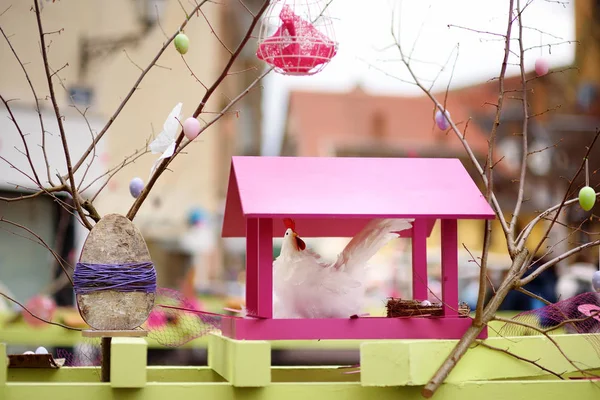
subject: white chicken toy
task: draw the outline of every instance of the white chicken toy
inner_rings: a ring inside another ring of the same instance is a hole
[[[399,237],[399,232],[412,228],[412,219],[373,219],[348,243],[335,262],[327,262],[307,247],[295,230],[295,222],[287,218],[284,222],[287,228],[284,236],[280,255],[273,262],[273,282],[275,297],[273,312],[274,318],[348,318],[360,313],[364,304],[366,287],[365,280],[368,261],[392,239]]]

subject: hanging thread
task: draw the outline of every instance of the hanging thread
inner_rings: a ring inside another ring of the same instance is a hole
[[[585,161],[585,170],[586,182],[586,186],[589,186],[589,173],[588,162],[588,158],[586,158]]]
[[[106,264],[77,263],[73,277],[73,286],[76,294],[85,294],[99,291],[112,290],[123,292],[139,292],[152,293],[156,292],[156,272],[152,262],[139,262],[141,263]]]

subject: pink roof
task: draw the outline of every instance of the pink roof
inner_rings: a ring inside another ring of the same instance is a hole
[[[424,218],[430,220],[430,229],[437,218],[472,219],[491,219],[496,216],[462,164],[458,159],[314,157],[233,157],[226,203],[223,227],[223,237],[245,237],[245,217],[262,217],[275,219],[273,234],[280,237],[284,231],[283,218],[290,217],[296,219],[296,229],[301,236],[310,237],[353,236],[371,217]]]

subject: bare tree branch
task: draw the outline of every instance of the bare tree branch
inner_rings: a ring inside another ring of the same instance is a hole
[[[39,177],[33,164],[33,160],[31,156],[29,151],[29,147],[26,140],[25,135],[22,131],[20,126],[17,121],[11,109],[7,100],[0,94],[0,100],[4,103],[5,107],[9,114],[10,118],[18,132],[21,138],[24,148],[26,157],[31,169],[35,179],[35,182],[41,187],[43,185],[39,178]]]
[[[193,114],[194,118],[198,117],[202,112],[208,101],[216,89],[227,76],[230,69],[246,44],[249,40],[254,29],[269,4],[269,0],[265,0],[263,4],[252,20],[252,21],[240,43],[229,59],[218,78],[214,82],[212,86],[207,90],[200,103]],[[179,148],[184,136],[183,131],[181,131],[176,139],[175,146],[176,152],[169,158],[163,159],[150,179],[148,183],[144,188],[141,193],[132,205],[127,214],[128,219],[133,220],[139,209],[157,180],[166,169],[169,164],[179,152]]]
[[[25,311],[31,315],[33,317],[39,320],[48,324],[57,326],[70,330],[78,331],[82,331],[84,329],[69,326],[59,323],[50,321],[40,317],[34,314],[22,304],[16,300],[4,293],[0,292],[0,295],[7,299],[8,300],[18,305]]]
[[[43,154],[46,167],[48,183],[53,186],[53,184],[50,172],[50,166],[47,155],[45,144],[45,137],[46,133],[39,103],[38,97],[32,82],[28,73],[23,63],[20,59],[8,37],[0,25],[0,31],[4,37],[12,52],[15,58],[19,64],[24,74],[29,86],[33,96],[40,125],[41,131],[41,147]]]
[[[40,236],[30,229],[20,224],[6,219],[2,216],[0,216],[0,223],[5,223],[23,230],[27,232],[31,235],[37,239],[37,243],[41,245],[47,249],[52,255],[63,270],[63,271],[68,277],[72,285],[73,283],[70,277],[66,267],[62,259],[59,254],[48,245]]]
[[[33,0],[41,46],[41,50],[50,97],[52,102],[59,130],[67,168],[67,173],[70,184],[70,189],[74,202],[74,206],[78,213],[83,224],[91,231],[92,226],[87,219],[79,202],[74,176],[74,171],[71,164],[71,160],[69,152],[69,148],[59,108],[55,94],[47,53],[47,48],[45,42],[45,38],[41,18],[38,0]]]
[[[105,134],[119,115],[134,93],[138,88],[143,79],[156,63],[175,38],[185,27],[199,8],[210,0],[203,0],[194,8],[190,14],[186,16],[184,20],[175,33],[171,35],[148,65],[142,72],[128,93],[102,129],[96,136],[95,138],[74,166],[73,171],[77,171],[81,166],[85,160]]]
[[[525,181],[526,176],[528,152],[528,128],[529,118],[527,98],[527,85],[525,73],[524,60],[525,53],[523,46],[523,26],[522,17],[523,11],[520,6],[520,0],[517,0],[518,20],[518,25],[519,33],[518,35],[520,68],[522,103],[523,122],[522,125],[522,157],[518,190],[517,199],[509,227],[510,229],[509,235],[512,242],[514,242],[516,222],[520,214],[521,207],[523,202]]]
[[[532,360],[518,355],[514,353],[507,349],[504,349],[490,345],[483,341],[478,341],[477,344],[492,350],[502,352],[510,356],[522,361],[529,363],[546,372],[553,375],[562,380],[564,380],[563,376],[564,372],[562,373],[557,373],[545,367],[538,363],[539,360]]]

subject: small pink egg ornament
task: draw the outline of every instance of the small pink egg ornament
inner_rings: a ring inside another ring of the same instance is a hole
[[[183,124],[183,131],[187,139],[191,141],[193,140],[199,135],[201,127],[200,123],[196,118],[190,117],[185,120]]]
[[[130,182],[129,186],[130,194],[135,198],[139,197],[139,196],[144,188],[144,183],[142,179],[138,177],[134,177]]]
[[[51,321],[55,313],[57,307],[55,302],[51,297],[44,295],[35,295],[26,302],[25,307],[30,312],[23,310],[21,314],[26,324],[32,327],[43,327],[47,323],[35,317],[41,318],[47,321]]]
[[[440,130],[447,130],[450,126],[448,120],[450,117],[450,112],[446,110],[445,112],[446,116],[445,117],[439,109],[436,112],[435,116],[435,120],[437,125]],[[448,119],[446,117],[447,115]]]
[[[543,58],[538,58],[535,62],[535,71],[538,76],[542,76],[547,74],[549,71],[549,64],[547,60]]]

